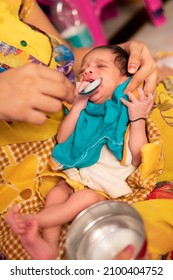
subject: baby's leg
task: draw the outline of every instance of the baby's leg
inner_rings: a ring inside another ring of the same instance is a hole
[[[51,205],[45,208],[35,216],[38,221],[40,227],[43,228],[48,228],[52,227],[56,225],[62,225],[73,220],[81,211],[94,204],[100,201],[106,200],[106,198],[92,190],[86,189],[82,189],[84,190],[81,190],[71,194],[68,199],[61,203],[53,205]]]
[[[43,229],[42,232],[42,238],[38,233],[38,221],[33,217],[35,216],[28,216],[31,217],[26,219],[27,229],[26,233],[21,236],[21,241],[26,250],[29,252],[33,259],[56,259],[58,251],[57,249],[61,226],[59,225],[52,227]],[[55,187],[51,189],[47,197],[45,205],[45,208],[50,206],[52,205],[56,205],[63,202],[68,198],[72,191],[72,190],[67,184],[64,180],[61,180]]]
[[[45,208],[46,208],[52,205],[58,205],[66,201],[73,192],[73,189],[67,184],[65,180],[61,180],[57,185],[57,186],[50,191],[48,196],[46,200]],[[56,257],[58,252],[59,238],[61,230],[61,224],[57,224],[57,225],[53,227],[43,228],[42,233],[42,235],[45,241],[49,244],[52,249],[52,253],[53,251]],[[58,215],[59,215],[59,213],[55,213]]]
[[[62,224],[73,220],[79,213],[90,206],[102,201],[106,200],[106,198],[100,194],[90,189],[85,188],[85,189],[78,191],[74,193],[70,196],[68,200],[63,203],[62,202],[61,209],[62,215],[59,215],[59,220]]]

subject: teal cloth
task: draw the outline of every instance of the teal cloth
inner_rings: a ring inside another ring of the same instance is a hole
[[[119,85],[115,90],[113,94],[112,100],[108,100],[102,104],[95,104],[89,101],[85,109],[81,112],[80,116],[76,125],[76,129],[64,143],[57,144],[53,150],[52,155],[55,161],[62,165],[59,167],[65,170],[73,167],[80,168],[90,166],[94,164],[98,161],[102,147],[106,144],[118,160],[122,160],[124,140],[124,135],[129,121],[127,108],[120,100],[121,97],[128,100],[127,94],[124,94],[124,90],[131,79],[128,79],[127,81]]]

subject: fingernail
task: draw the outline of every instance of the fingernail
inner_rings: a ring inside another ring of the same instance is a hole
[[[128,68],[128,70],[132,73],[134,73],[135,72],[137,68],[135,64],[130,64]]]
[[[129,246],[125,247],[123,251],[125,252],[132,253],[134,252],[134,247],[131,245],[127,245]]]

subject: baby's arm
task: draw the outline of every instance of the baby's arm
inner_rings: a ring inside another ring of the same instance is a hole
[[[130,150],[132,154],[132,164],[135,166],[139,166],[141,162],[141,149],[144,144],[148,143],[148,139],[146,133],[146,122],[144,119],[140,119],[139,121],[133,122],[130,123],[130,129],[129,144]]]
[[[138,99],[130,92],[127,93],[128,96],[130,100],[130,102],[126,101],[125,99],[121,99],[122,103],[128,107],[128,111],[130,122],[130,130],[129,145],[132,155],[132,164],[138,167],[141,162],[141,148],[142,148],[144,144],[148,143],[148,138],[146,132],[146,122],[145,120],[153,106],[154,98],[153,94],[148,94],[146,97],[146,95],[142,89],[138,89]]]
[[[74,130],[75,130],[76,124],[80,115],[81,111],[85,108],[89,97],[87,96],[82,96],[78,95],[75,100],[73,105],[67,116],[65,117],[60,126],[57,135],[57,142],[60,143],[61,143],[67,140]]]

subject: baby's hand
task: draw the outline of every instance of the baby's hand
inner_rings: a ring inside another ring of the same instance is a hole
[[[76,88],[75,95],[76,97],[73,103],[73,109],[75,109],[75,111],[80,112],[86,107],[89,97],[89,95],[79,95],[79,92],[87,86],[90,83],[85,81],[83,82],[77,82],[76,84]]]
[[[144,92],[143,89],[139,88],[138,91],[138,98],[136,98],[132,92],[127,92],[130,102],[126,100],[123,98],[121,98],[121,102],[126,106],[127,106],[128,110],[129,118],[131,121],[135,120],[139,118],[147,118],[147,117],[151,110],[153,106],[154,100],[154,95],[151,93],[150,92],[147,96]]]

